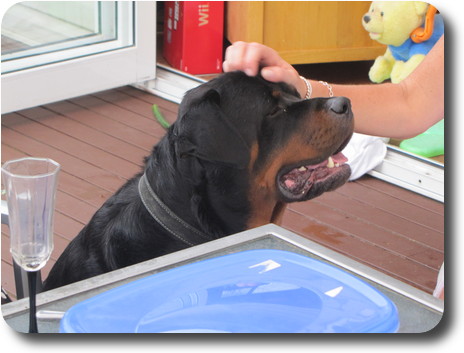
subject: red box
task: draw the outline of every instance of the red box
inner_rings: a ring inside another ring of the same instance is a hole
[[[164,36],[163,55],[170,65],[185,72],[193,74],[205,74],[218,73],[222,72],[223,49],[224,15],[224,1],[165,1]]]

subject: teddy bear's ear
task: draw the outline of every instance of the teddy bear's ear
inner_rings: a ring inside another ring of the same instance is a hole
[[[419,16],[423,16],[426,14],[428,7],[428,3],[420,1],[415,1],[414,4],[416,11],[417,15]]]

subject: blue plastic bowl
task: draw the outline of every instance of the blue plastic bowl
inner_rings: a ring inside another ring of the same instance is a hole
[[[350,274],[326,263],[287,251],[275,250],[251,250],[214,258],[182,266],[144,278],[97,295],[70,308],[61,321],[60,332],[99,333],[191,332],[266,333],[328,333],[332,332],[355,333],[384,333],[397,331],[399,325],[397,309],[389,299],[369,284]]]

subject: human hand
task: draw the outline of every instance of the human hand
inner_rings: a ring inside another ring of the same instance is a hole
[[[224,72],[236,71],[237,70],[245,72],[249,76],[256,76],[259,72],[263,78],[272,82],[284,82],[295,87],[303,98],[306,94],[306,84],[300,78],[298,73],[292,66],[279,56],[277,52],[271,48],[258,43],[249,43],[240,41],[234,43],[226,49],[225,58],[223,65]]]

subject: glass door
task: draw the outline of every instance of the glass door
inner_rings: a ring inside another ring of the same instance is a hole
[[[143,81],[154,78],[156,67],[156,2],[106,1],[27,1],[15,4],[4,14],[2,22],[1,68],[2,76],[2,113],[10,112],[119,86]]]

